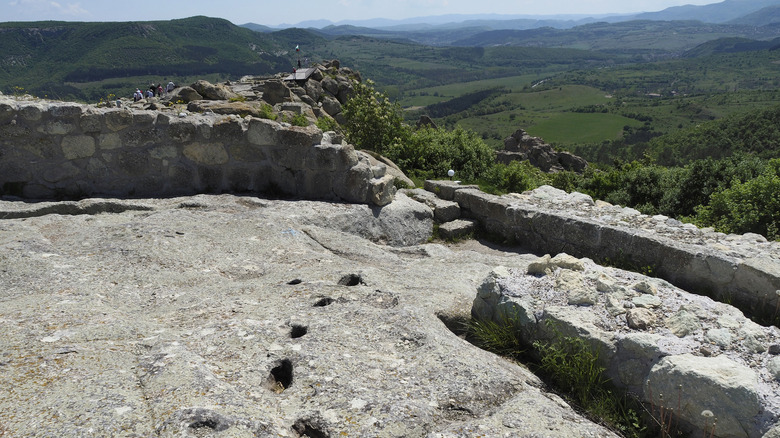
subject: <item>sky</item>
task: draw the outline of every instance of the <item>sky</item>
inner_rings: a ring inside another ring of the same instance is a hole
[[[277,0],[272,2],[265,0],[131,0],[81,0],[77,1],[61,0],[0,0],[0,22],[56,20],[67,21],[140,21],[167,20],[201,15],[226,19],[235,24],[255,23],[271,26],[323,19],[332,21],[372,19],[376,18],[399,19],[452,14],[484,14],[539,15],[572,14],[600,15],[614,13],[628,13],[660,11],[668,7],[688,4],[699,5],[716,3],[720,0],[595,0],[591,1],[575,0],[490,0],[484,1],[462,0]]]

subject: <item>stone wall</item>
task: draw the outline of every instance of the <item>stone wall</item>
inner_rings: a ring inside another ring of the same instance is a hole
[[[578,257],[585,257],[650,274],[664,279],[685,290],[713,297],[732,304],[748,314],[771,319],[776,317],[780,305],[780,245],[755,234],[729,235],[683,223],[664,216],[646,216],[635,210],[592,200],[589,196],[577,193],[568,194],[548,186],[523,195],[493,196],[480,191],[474,186],[461,186],[451,181],[426,181],[425,188],[443,199],[457,201],[464,215],[477,219],[487,231],[543,254],[565,253]]]
[[[295,127],[263,119],[233,115],[199,114],[119,108],[100,109],[82,104],[39,100],[21,100],[0,95],[0,195],[11,195],[29,199],[68,199],[98,196],[121,197],[162,197],[206,193],[267,193],[304,198],[384,205],[392,201],[395,190],[392,177],[385,174],[385,165],[371,164],[368,156],[355,150],[334,133],[323,133],[315,127]]]

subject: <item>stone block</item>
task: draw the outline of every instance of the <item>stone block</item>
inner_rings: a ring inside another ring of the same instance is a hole
[[[387,175],[381,178],[374,178],[369,182],[370,186],[370,198],[368,201],[378,206],[383,206],[391,203],[396,192],[396,189],[394,185],[394,177]]]
[[[320,144],[307,149],[307,154],[304,159],[305,161],[304,168],[316,171],[325,170],[334,171],[345,171],[355,165],[358,161],[357,154],[351,146],[346,146],[339,144]]]
[[[170,138],[178,142],[185,143],[198,139],[199,131],[198,126],[188,120],[172,119],[171,123],[168,127],[167,133]]]
[[[71,133],[77,130],[77,126],[73,123],[68,121],[56,120],[49,120],[42,126],[38,127],[38,132],[44,133],[50,135],[66,135]]]
[[[439,237],[445,240],[456,239],[475,233],[479,224],[476,221],[468,219],[458,219],[452,221],[440,224],[438,228]]]
[[[96,150],[95,139],[92,137],[84,135],[78,136],[67,136],[62,139],[61,147],[65,159],[70,160],[81,158],[91,157]]]
[[[40,104],[28,104],[20,107],[18,112],[20,117],[27,121],[32,122],[41,120],[47,112],[47,108]]]
[[[16,108],[8,103],[4,102],[0,102],[0,123],[6,123],[13,119],[17,113]]]
[[[66,103],[57,103],[49,105],[49,114],[54,118],[61,119],[74,120],[80,117],[84,110],[84,106],[79,104],[73,103]]]
[[[98,138],[98,147],[102,150],[108,150],[117,149],[121,147],[122,143],[120,135],[116,133],[108,133],[106,134],[101,134]]]
[[[88,112],[83,114],[80,118],[79,124],[82,132],[87,133],[99,133],[102,129],[103,117],[101,114],[93,112]]]
[[[460,183],[455,181],[439,180],[426,180],[424,183],[424,189],[437,195],[439,198],[450,201],[454,201],[455,192],[462,189],[478,189],[478,186],[474,185],[460,185]]]
[[[116,132],[130,127],[133,123],[133,113],[123,109],[113,109],[105,111],[104,115],[105,126],[110,130]]]
[[[207,165],[219,165],[226,164],[230,160],[226,150],[223,145],[216,143],[191,143],[184,146],[182,152],[185,157],[198,164]]]
[[[252,118],[249,123],[247,134],[247,140],[252,144],[260,146],[274,146],[278,145],[277,132],[282,128],[277,122],[265,119]]]
[[[265,161],[269,159],[268,148],[246,142],[237,142],[230,145],[228,150],[230,157],[233,161],[249,163],[257,163]]]

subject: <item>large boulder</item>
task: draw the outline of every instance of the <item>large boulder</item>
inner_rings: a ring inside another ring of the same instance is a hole
[[[190,86],[206,99],[211,100],[225,100],[238,99],[241,97],[232,91],[229,87],[219,84],[213,84],[204,80],[199,80]]]
[[[537,137],[530,136],[525,130],[520,129],[504,140],[504,150],[497,151],[496,160],[501,163],[508,164],[512,161],[521,161],[528,160],[530,164],[546,172],[552,172],[564,170],[568,171],[581,172],[587,167],[587,162],[582,158],[567,152],[556,152],[551,145],[547,144],[541,139]]]
[[[264,83],[262,99],[272,105],[284,102],[290,101],[292,97],[291,91],[283,81],[278,79],[271,79]]]
[[[202,95],[197,92],[194,88],[187,86],[178,87],[171,93],[169,93],[167,98],[172,102],[176,103],[180,101],[184,103],[189,103],[195,101],[204,99]]]

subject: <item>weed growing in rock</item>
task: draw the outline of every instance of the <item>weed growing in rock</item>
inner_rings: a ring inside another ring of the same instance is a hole
[[[564,397],[595,419],[605,423],[625,436],[634,437],[644,437],[648,429],[640,422],[641,403],[634,397],[620,393],[610,386],[609,379],[603,375],[604,368],[599,365],[599,351],[591,348],[582,338],[563,335],[553,322],[547,320],[547,327],[552,331],[553,337],[548,341],[537,341],[533,343],[534,350],[538,357],[537,371],[555,388],[563,393]]]
[[[510,318],[505,318],[500,324],[493,321],[471,319],[468,323],[466,333],[468,338],[476,345],[481,348],[503,356],[512,358],[518,360],[522,357],[526,350],[524,343],[521,336],[517,330],[516,326]]]
[[[603,376],[604,369],[598,365],[598,353],[591,350],[584,340],[576,337],[565,336],[550,322],[548,326],[553,335],[551,340],[544,342],[538,341],[529,346],[522,337],[513,318],[507,316],[500,323],[472,319],[467,326],[467,338],[476,345],[488,351],[523,362],[535,369],[540,376],[556,391],[575,406],[580,408],[595,421],[606,425],[624,436],[634,438],[657,436],[658,428],[648,428],[641,415],[645,410],[637,398],[628,394],[622,394],[611,387],[607,378]]]
[[[333,131],[340,132],[340,128],[338,124],[334,119],[327,117],[322,117],[316,120],[316,126],[324,132]]]
[[[259,117],[263,119],[274,120],[276,120],[278,116],[274,112],[274,111],[273,107],[269,104],[263,104],[260,108],[260,110]]]
[[[309,121],[305,115],[301,114],[295,114],[289,121],[289,123],[294,126],[305,127],[309,125]]]

